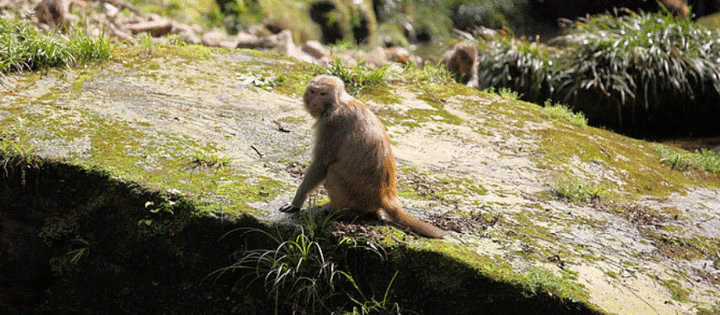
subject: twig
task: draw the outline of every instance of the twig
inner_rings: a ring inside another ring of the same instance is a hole
[[[253,145],[251,145],[251,148],[258,154],[260,158],[263,158],[263,154]]]
[[[273,121],[276,125],[278,127],[278,131],[289,133],[290,131],[290,130],[285,128],[285,127],[281,125],[281,123],[277,121]]]

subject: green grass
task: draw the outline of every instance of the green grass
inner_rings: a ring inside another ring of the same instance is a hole
[[[575,113],[568,106],[557,103],[553,104],[550,100],[546,100],[546,101],[542,110],[542,114],[556,120],[564,121],[573,124],[581,126],[586,126],[588,122],[583,113],[581,112]]]
[[[704,148],[694,153],[687,153],[662,145],[656,145],[654,149],[661,154],[661,162],[670,166],[672,169],[681,170],[696,169],[694,170],[705,171],[715,173],[720,173],[720,153],[709,151]]]
[[[349,67],[345,65],[339,60],[330,63],[326,72],[331,75],[337,76],[345,82],[346,86],[346,91],[350,94],[356,97],[365,91],[377,88],[387,88],[387,83],[385,79],[388,67],[384,66],[378,69],[372,70],[358,63],[355,67]]]
[[[345,237],[337,241],[332,239],[326,231],[335,221],[335,217],[330,215],[319,221],[314,217],[312,211],[317,209],[311,200],[311,209],[300,213],[301,225],[269,232],[263,230],[243,228],[232,232],[238,232],[254,234],[268,240],[273,247],[238,251],[236,255],[237,261],[231,266],[218,270],[213,274],[220,275],[227,272],[244,270],[249,271],[236,282],[236,290],[241,290],[256,281],[262,281],[269,296],[275,297],[276,307],[288,307],[295,313],[326,313],[337,312],[345,314],[358,314],[399,312],[399,305],[386,302],[394,277],[388,286],[382,301],[377,301],[372,297],[365,297],[358,279],[352,275],[349,267],[344,260],[349,249],[367,251],[367,255],[375,255],[385,260],[385,251],[380,245],[371,240]],[[344,310],[349,300],[353,306],[352,311]]]
[[[567,200],[574,203],[591,203],[596,200],[599,200],[605,191],[602,187],[574,182],[572,183],[558,183],[553,191],[554,194],[559,198]]]
[[[519,100],[522,96],[523,95],[519,93],[510,89],[511,88],[499,88],[498,93],[502,98],[512,100]]]
[[[109,60],[116,46],[105,36],[92,37],[79,27],[73,28],[66,37],[53,31],[44,36],[32,26],[29,20],[7,19],[0,16],[0,74],[10,72],[35,71],[55,67],[66,67]]]
[[[626,11],[621,17],[607,14],[581,19],[575,28],[553,42],[558,48],[540,43],[524,41],[505,36],[497,36],[479,44],[482,53],[479,58],[480,90],[488,87],[509,88],[522,94],[522,100],[541,104],[547,99],[568,105],[577,111],[582,111],[591,123],[633,133],[668,131],[667,123],[678,124],[688,129],[701,127],[697,121],[704,121],[705,128],[714,128],[714,122],[706,118],[712,113],[720,112],[720,45],[716,39],[720,36],[720,30],[711,30],[688,19],[679,19],[668,15]]]
[[[192,164],[198,167],[215,168],[222,168],[226,166],[230,163],[231,159],[228,155],[222,155],[215,153],[209,153],[198,150],[194,150],[191,163]]]

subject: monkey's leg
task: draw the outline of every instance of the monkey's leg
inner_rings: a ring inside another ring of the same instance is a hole
[[[318,186],[326,177],[327,168],[317,159],[314,159],[307,169],[300,185],[292,202],[281,207],[279,210],[283,212],[295,212],[299,211],[306,199],[308,194]]]

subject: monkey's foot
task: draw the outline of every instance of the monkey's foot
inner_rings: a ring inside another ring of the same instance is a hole
[[[297,207],[291,204],[287,204],[281,207],[280,207],[279,211],[283,212],[290,213],[298,212],[300,209],[300,207]]]

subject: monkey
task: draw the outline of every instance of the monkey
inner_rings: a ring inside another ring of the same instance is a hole
[[[80,0],[43,0],[34,7],[39,22],[47,25],[53,28],[58,28],[62,31],[67,31],[70,27],[71,22],[70,15],[71,6],[75,5],[83,8],[84,9],[88,9],[89,5],[86,1]]]
[[[408,216],[403,210],[402,205],[397,195],[396,170],[388,136],[382,123],[369,107],[347,93],[344,82],[336,76],[320,75],[309,80],[303,98],[304,108],[316,120],[314,146],[311,161],[291,203],[282,206],[279,210],[283,212],[295,212],[300,210],[309,193],[322,183],[329,196],[331,209],[340,213],[362,217],[375,216],[390,222],[408,227],[414,232],[430,238],[442,238],[447,235],[445,231],[424,221]]]
[[[477,45],[464,41],[455,45],[453,49],[444,53],[440,63],[446,65],[448,69],[456,81],[472,88],[479,88],[478,67],[479,58]]]
[[[688,5],[686,1],[678,0],[660,0],[659,2],[672,14],[681,19],[688,17],[690,13]]]

